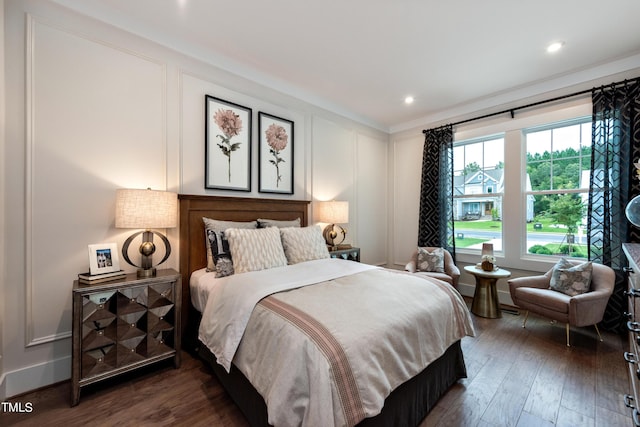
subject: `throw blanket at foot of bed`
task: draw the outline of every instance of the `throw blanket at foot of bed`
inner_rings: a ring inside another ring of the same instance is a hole
[[[457,291],[442,282],[415,277],[377,268],[364,268],[360,265],[339,260],[319,260],[312,268],[327,273],[337,261],[340,270],[354,265],[354,274],[341,274],[330,280],[323,280],[310,286],[301,284],[289,290],[263,296],[252,309],[233,361],[263,397],[266,402],[270,424],[278,426],[350,426],[381,411],[386,397],[398,386],[419,373],[430,363],[442,355],[451,344],[465,336],[474,334],[469,312]],[[201,340],[215,353],[208,343],[209,339],[201,328]],[[234,322],[214,315],[215,323]],[[208,304],[202,324],[211,324],[211,320],[205,321]],[[238,279],[234,285],[246,282]],[[219,324],[215,329],[224,330]],[[304,282],[315,282],[307,278]]]

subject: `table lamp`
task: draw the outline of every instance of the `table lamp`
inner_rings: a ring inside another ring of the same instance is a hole
[[[156,249],[153,239],[154,233],[162,240],[165,246],[165,255],[157,265],[161,264],[168,259],[171,252],[170,244],[166,236],[150,229],[173,228],[177,226],[177,193],[147,189],[117,189],[116,194],[115,228],[128,228],[143,229],[143,231],[136,232],[125,241],[122,249],[123,257],[130,265],[138,267],[137,274],[139,278],[156,276],[156,270],[152,261],[152,256]],[[141,259],[140,265],[133,263],[128,256],[128,249],[133,239],[142,233],[142,242],[139,248]]]
[[[349,223],[349,203],[346,201],[324,201],[318,203],[318,208],[319,222],[328,223],[323,232],[326,243],[330,246],[332,250],[336,250],[338,245],[344,241],[348,230],[337,224]],[[336,242],[336,238],[338,237],[338,231],[342,235],[342,239]]]

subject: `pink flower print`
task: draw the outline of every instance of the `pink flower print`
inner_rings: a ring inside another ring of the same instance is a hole
[[[288,136],[284,127],[272,123],[265,132],[267,142],[270,147],[270,152],[275,158],[268,161],[276,167],[277,180],[276,181],[276,187],[278,187],[282,177],[279,170],[279,164],[286,161],[279,156],[280,152],[286,148],[288,141]]]
[[[242,129],[242,121],[239,115],[230,110],[220,109],[214,113],[213,119],[217,126],[222,131],[223,135],[216,135],[222,140],[217,145],[228,159],[228,179],[231,183],[231,153],[239,148],[242,142],[231,143],[231,138],[238,135]]]

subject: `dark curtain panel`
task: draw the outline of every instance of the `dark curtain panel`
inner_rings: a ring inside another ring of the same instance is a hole
[[[593,110],[592,127],[592,167],[588,208],[588,222],[587,226],[589,257],[592,261],[610,266],[616,271],[617,283],[605,314],[603,325],[606,329],[623,331],[625,320],[622,315],[626,309],[626,299],[624,295],[625,279],[622,270],[626,263],[621,243],[640,241],[639,230],[631,226],[626,219],[624,211],[629,200],[640,193],[640,187],[633,162],[640,160],[640,80],[636,80],[594,89],[592,93]]]
[[[453,127],[450,125],[424,131],[425,139],[423,154],[419,217],[418,246],[427,246],[442,247],[446,249],[455,257],[454,225],[453,220]]]

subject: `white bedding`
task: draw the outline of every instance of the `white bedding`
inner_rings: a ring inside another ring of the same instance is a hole
[[[471,318],[462,298],[453,288],[442,282],[377,268],[364,264],[332,259],[322,259],[284,267],[235,275],[209,281],[204,273],[198,273],[200,283],[210,282],[205,286],[191,291],[195,306],[202,306],[206,295],[199,337],[228,371],[232,360],[265,399],[270,424],[279,426],[298,425],[352,425],[381,411],[385,398],[399,385],[419,373],[430,363],[442,355],[449,346],[464,336],[474,334]],[[317,329],[331,338],[324,341],[312,339]],[[296,312],[301,312],[299,319],[294,319]],[[337,354],[337,361],[331,358],[333,353]]]

